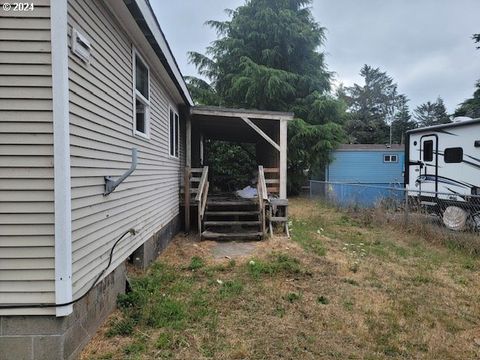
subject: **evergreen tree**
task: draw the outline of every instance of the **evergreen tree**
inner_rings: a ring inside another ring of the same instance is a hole
[[[472,37],[475,43],[480,44],[480,33],[478,34],[474,34]],[[477,49],[480,49],[480,46],[477,46]]]
[[[289,189],[295,193],[302,186],[304,170],[322,167],[329,152],[341,141],[343,134],[342,128],[344,105],[329,95],[332,74],[327,70],[323,53],[318,51],[325,39],[325,29],[316,23],[308,6],[312,0],[251,0],[234,10],[228,10],[231,20],[222,22],[210,21],[206,23],[216,29],[219,38],[207,48],[206,55],[194,52],[189,53],[190,60],[197,68],[200,75],[207,79],[211,83],[205,83],[195,78],[188,78],[189,87],[196,101],[203,104],[220,104],[224,106],[254,108],[262,110],[294,111],[297,119],[289,125]]]
[[[346,132],[349,134],[350,142],[359,143],[385,143],[389,141],[389,123],[392,121],[400,96],[397,91],[397,85],[390,76],[383,72],[378,68],[374,68],[368,65],[364,65],[359,73],[364,79],[364,85],[355,84],[351,87],[346,87],[340,95],[345,99],[348,106],[350,118],[346,124]]]
[[[397,104],[397,111],[395,115],[394,121],[392,123],[392,142],[395,143],[404,144],[406,131],[413,129],[417,126],[416,122],[412,120],[408,104],[408,100],[409,101],[405,95],[400,95]]]
[[[476,89],[474,92],[473,97],[464,101],[455,112],[455,116],[467,116],[473,118],[480,118],[480,80],[478,80],[475,85]],[[480,34],[474,34],[473,37],[475,43],[480,44]],[[480,49],[480,46],[477,46],[477,49]]]
[[[427,102],[418,106],[414,111],[414,115],[415,119],[419,126],[423,127],[444,124],[451,122],[450,117],[448,115],[442,98],[438,97],[436,101],[434,102],[427,101]]]
[[[480,79],[476,84],[476,89],[474,93],[472,98],[465,100],[455,112],[455,116],[467,116],[473,118],[480,118]]]

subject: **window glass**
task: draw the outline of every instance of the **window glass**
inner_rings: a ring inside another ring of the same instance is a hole
[[[427,162],[433,161],[433,140],[428,140],[423,142],[423,161],[429,161]]]
[[[135,118],[136,123],[135,123],[137,131],[145,134],[146,132],[146,105],[137,99],[136,100],[136,120]]]
[[[398,162],[398,158],[397,155],[384,155],[384,161],[385,163]]]
[[[178,157],[179,155],[179,118],[178,114],[175,114],[175,152],[175,157]]]
[[[445,163],[461,163],[463,160],[463,148],[457,147],[455,148],[449,148],[445,149],[444,155],[444,159]]]
[[[170,144],[170,155],[173,156],[175,155],[175,136],[174,138],[175,130],[174,117],[174,113],[171,109],[170,112],[170,124],[169,128]]]
[[[139,57],[136,54],[135,59],[135,74],[136,78],[135,80],[136,88],[140,93],[140,94],[148,100],[149,98],[148,94],[149,90],[148,77],[148,70]]]

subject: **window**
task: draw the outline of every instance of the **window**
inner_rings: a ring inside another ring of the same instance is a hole
[[[398,161],[398,156],[396,155],[384,155],[384,162],[387,163],[397,163]]]
[[[429,161],[427,162],[433,161],[433,140],[428,140],[423,142],[423,161]]]
[[[169,118],[170,124],[169,128],[170,144],[170,155],[174,157],[179,157],[179,143],[180,141],[179,136],[180,132],[179,115],[171,108],[170,107]]]
[[[134,124],[134,133],[148,138],[149,132],[149,110],[150,106],[149,91],[150,88],[149,83],[149,70],[147,66],[136,51],[133,51],[134,73],[134,83],[135,87],[134,92],[134,102],[135,106],[134,111],[135,115]]]
[[[449,148],[445,149],[444,155],[444,159],[445,163],[461,163],[463,160],[463,148],[457,147],[455,148]]]

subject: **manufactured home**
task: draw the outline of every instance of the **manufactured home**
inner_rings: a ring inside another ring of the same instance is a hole
[[[250,110],[195,107],[164,35],[147,0],[37,0],[25,11],[1,11],[0,17],[0,346],[2,359],[53,359],[76,358],[84,345],[115,306],[117,295],[125,290],[126,259],[142,267],[155,258],[183,225],[205,238],[264,238],[269,220],[285,219],[267,209],[270,201],[278,203],[278,208],[286,208],[286,151],[287,125],[293,114]],[[202,158],[206,140],[252,143],[256,149],[256,186],[254,198],[246,199],[214,193],[209,187],[209,166]]]
[[[480,119],[457,119],[453,123],[411,130],[407,132],[407,138],[405,183],[411,197],[420,199],[421,203],[433,212],[443,217],[446,226],[455,230],[461,230],[470,225],[480,230]]]

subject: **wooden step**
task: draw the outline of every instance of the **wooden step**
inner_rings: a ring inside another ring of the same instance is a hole
[[[190,188],[189,191],[191,194],[195,194],[198,193],[198,188]],[[181,194],[184,194],[184,190],[185,192],[184,188],[181,188],[180,191]]]
[[[256,205],[257,203],[257,199],[247,200],[215,200],[211,199],[213,200],[207,200],[207,205],[214,206],[249,206]]]
[[[224,221],[218,220],[220,221],[205,221],[204,224],[206,226],[256,226],[260,225],[260,221]]]
[[[209,211],[207,210],[205,214],[207,215],[216,216],[236,216],[259,215],[259,211]]]
[[[190,180],[192,182],[200,182],[201,178],[199,177],[191,177]]]
[[[202,239],[221,240],[233,240],[235,239],[240,240],[259,239],[263,236],[262,232],[238,232],[224,233],[208,231],[204,231],[202,234]]]

